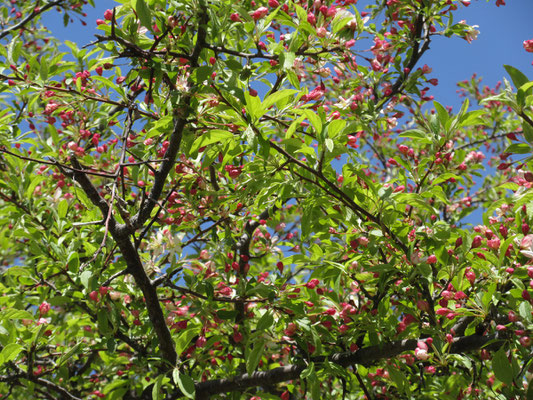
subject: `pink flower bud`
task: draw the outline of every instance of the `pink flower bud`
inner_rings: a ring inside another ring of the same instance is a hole
[[[241,19],[239,14],[237,13],[232,13],[230,16],[230,20],[233,22],[242,22],[242,19]]]
[[[465,275],[466,279],[470,282],[471,285],[473,285],[476,278],[476,276],[474,272],[472,271],[468,271],[470,272],[466,272]]]
[[[468,297],[463,291],[459,291],[455,293],[454,298],[456,300],[462,300],[468,298]]]
[[[523,46],[526,51],[529,52],[533,52],[533,39],[529,39],[531,40],[526,40],[523,42]]]
[[[51,307],[50,304],[45,301],[43,301],[39,306],[39,311],[41,315],[42,316],[46,314],[50,311]]]
[[[499,238],[495,237],[494,238],[487,241],[487,243],[488,247],[492,249],[497,250],[499,249],[501,243]]]
[[[429,355],[427,351],[427,349],[422,349],[417,347],[415,350],[415,356],[418,360],[422,361],[426,361],[429,357]]]
[[[426,301],[422,300],[418,300],[417,303],[417,308],[422,311],[428,312],[429,310],[429,303]]]
[[[266,16],[268,13],[269,12],[267,8],[265,7],[260,7],[252,13],[252,18],[256,21]]]
[[[519,340],[520,344],[525,347],[530,347],[532,343],[532,341],[530,337],[528,336],[522,336]]]
[[[113,11],[111,9],[107,9],[104,13],[104,19],[108,21],[111,21],[113,16]]]
[[[196,344],[196,347],[200,348],[204,347],[207,341],[206,337],[204,336],[200,336],[196,341],[195,346]]]
[[[507,238],[508,234],[508,228],[503,225],[500,225],[499,230],[500,234],[505,238]]]
[[[437,308],[436,314],[439,315],[443,316],[449,314],[451,310],[447,308],[439,308],[438,310]]]
[[[473,240],[471,248],[477,248],[481,246],[483,239],[481,236],[477,235],[476,235]]]

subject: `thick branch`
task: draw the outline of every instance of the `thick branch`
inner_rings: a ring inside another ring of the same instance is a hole
[[[251,374],[240,375],[233,378],[212,380],[196,384],[197,399],[202,399],[211,395],[260,386],[265,386],[297,379],[306,367],[303,363],[275,368],[267,371],[258,371]],[[364,348],[354,352],[335,353],[329,357],[316,357],[311,360],[318,363],[328,360],[344,367],[348,367],[355,364],[370,365],[380,360],[394,357],[406,351],[413,351],[417,346],[417,339],[407,339]],[[493,335],[488,336],[472,335],[457,338],[453,341],[450,349],[450,353],[463,353],[479,349],[497,337]]]
[[[155,176],[154,183],[149,194],[146,202],[136,215],[132,218],[131,222],[134,229],[140,228],[149,218],[163,191],[167,177],[174,165],[181,143],[183,133],[188,121],[188,117],[191,112],[188,106],[192,98],[192,93],[193,89],[191,87],[191,92],[183,96],[181,103],[184,109],[181,114],[175,121],[174,128],[169,140],[169,145],[163,159],[158,171]],[[202,50],[206,45],[206,39],[207,33],[206,28],[208,21],[207,11],[204,4],[200,10],[199,21],[199,25],[196,43],[190,58],[191,67],[194,68],[198,66],[198,59]]]
[[[93,204],[99,208],[104,218],[110,216],[107,222],[109,230],[113,235],[116,234],[117,222],[110,212],[110,206],[100,195],[96,188],[88,177],[84,169],[75,156],[71,154],[71,162],[75,169],[72,172],[73,178],[77,181]]]
[[[98,206],[104,217],[109,215],[108,224],[109,231],[116,242],[127,265],[127,272],[133,276],[137,285],[141,290],[145,299],[149,317],[158,338],[160,348],[162,353],[163,359],[173,366],[176,362],[177,356],[171,335],[165,321],[165,317],[162,310],[158,299],[156,287],[152,286],[151,282],[144,270],[143,265],[135,248],[128,235],[123,234],[124,226],[117,224],[115,219],[110,212],[110,207],[100,195],[88,177],[82,172],[82,168],[77,159],[73,156],[71,160],[74,166],[78,171],[74,171],[73,176],[93,203]]]
[[[166,324],[166,320],[159,302],[156,288],[152,284],[144,269],[143,265],[135,248],[129,237],[114,237],[127,265],[127,270],[133,277],[137,285],[141,290],[145,300],[149,318],[153,326],[158,339],[160,349],[164,360],[168,362],[173,367],[177,360],[177,356],[173,340],[170,332]]]
[[[65,389],[58,385],[52,382],[42,378],[36,378],[32,379],[34,382],[44,386],[49,389],[54,391],[60,394],[62,399],[75,400],[81,400],[81,398],[75,396]]]

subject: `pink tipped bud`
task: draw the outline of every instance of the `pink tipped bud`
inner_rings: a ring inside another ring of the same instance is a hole
[[[483,238],[480,236],[478,235],[474,237],[471,248],[477,248],[481,246]]]

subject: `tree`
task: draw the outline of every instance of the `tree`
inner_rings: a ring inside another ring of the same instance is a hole
[[[533,235],[529,232],[533,211],[531,147],[533,143],[532,82],[516,68],[505,66],[511,80],[495,88],[482,87],[477,78],[459,83],[465,101],[457,114],[432,99],[430,87],[438,83],[421,59],[435,35],[473,40],[478,30],[452,18],[457,7],[470,2],[450,0],[378,0],[364,8],[354,0],[280,1],[141,0],[121,1],[105,12],[94,41],[81,49],[67,41],[68,54],[39,22],[44,12],[63,12],[67,25],[74,15],[82,18],[86,0],[33,1],[4,0],[0,37],[2,110],[0,114],[0,245],[3,267],[0,277],[0,390],[4,398],[84,399],[88,398],[125,399],[343,399],[469,398],[506,399],[530,397]],[[482,221],[473,228],[464,219],[476,209],[484,209]],[[524,49],[533,52],[533,41],[525,41]]]

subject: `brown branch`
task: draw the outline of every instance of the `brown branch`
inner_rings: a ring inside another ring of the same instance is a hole
[[[142,262],[136,249],[128,236],[122,236],[115,233],[114,237],[126,263],[128,272],[132,275],[137,285],[143,293],[149,318],[154,328],[159,344],[163,359],[168,363],[169,367],[173,367],[176,363],[177,359],[177,355],[172,337],[169,329],[166,324],[166,320],[159,302],[156,288],[152,284],[144,269]]]
[[[272,60],[277,60],[279,56],[275,55],[271,55],[265,54],[259,51],[256,53],[246,53],[234,50],[221,46],[217,46],[209,44],[205,44],[205,47],[217,53],[224,53],[244,58],[248,59],[257,58],[262,58]]]
[[[391,87],[392,93],[384,99],[383,97],[376,106],[376,110],[381,109],[387,102],[390,99],[400,92],[408,78],[410,73],[425,52],[429,49],[430,41],[431,41],[429,29],[425,29],[424,38],[422,36],[425,22],[423,13],[421,12],[417,15],[417,20],[415,26],[415,31],[413,35],[414,45],[412,50],[412,54],[408,62],[406,67],[409,71],[407,73],[400,75]],[[422,48],[420,46],[420,41],[423,40]],[[374,103],[377,103],[377,97]]]
[[[181,287],[171,282],[165,282],[165,286],[173,289],[185,294],[191,295],[191,296],[205,300],[209,300],[218,302],[235,303],[243,302],[246,303],[262,303],[267,302],[272,300],[264,298],[250,299],[241,299],[224,296],[219,297],[217,296],[212,297],[211,299],[207,296],[184,287]]]
[[[408,255],[409,253],[408,247],[387,227],[379,217],[372,214],[362,207],[360,206],[334,183],[328,179],[321,173],[295,158],[277,144],[270,140],[270,146],[284,156],[293,163],[309,172],[327,185],[331,190],[339,195],[343,199],[343,203],[347,204],[348,207],[358,214],[363,215],[378,225],[395,243],[403,252],[404,254]]]
[[[87,176],[87,172],[82,166],[74,155],[70,155],[70,159],[73,166],[72,171],[73,171],[72,176],[80,185],[88,197],[91,202],[99,208],[104,218],[108,218],[109,229],[113,232],[116,232],[117,223],[115,219],[111,214],[111,210],[109,205],[100,195],[96,188]]]
[[[51,8],[56,6],[60,6],[65,0],[56,0],[44,5],[44,6],[39,9],[34,8],[30,14],[25,18],[18,23],[10,27],[3,30],[0,34],[0,40],[7,36],[10,32],[18,30],[22,28],[36,17]]]
[[[125,225],[118,225],[111,212],[111,208],[100,195],[90,180],[83,172],[75,171],[73,175],[75,180],[78,182],[88,197],[100,210],[103,216],[109,216],[108,223],[109,231],[116,242],[125,261],[127,266],[127,272],[131,274],[144,296],[149,317],[158,338],[159,344],[163,359],[171,366],[175,365],[177,357],[173,341],[157,296],[157,291],[146,274],[142,263],[136,249],[131,241]],[[76,157],[71,157],[71,161],[77,170],[83,170]]]
[[[169,145],[164,156],[164,160],[161,164],[158,171],[155,176],[154,183],[151,189],[146,202],[136,215],[132,217],[131,222],[133,229],[138,229],[148,220],[163,191],[167,177],[174,165],[181,143],[184,130],[188,122],[188,117],[191,112],[189,104],[193,96],[192,89],[191,92],[183,96],[181,103],[185,109],[179,117],[175,119],[174,128],[169,140]],[[205,4],[202,4],[199,19],[198,26],[197,41],[190,57],[190,63],[192,68],[198,67],[198,60],[202,49],[206,47],[206,39],[207,33],[206,28],[208,21],[208,16]]]
[[[261,386],[266,386],[297,379],[307,366],[303,363],[275,368],[267,371],[257,371],[251,374],[243,374],[232,378],[212,380],[196,384],[196,395],[199,400],[211,395]],[[412,351],[417,347],[418,339],[407,339],[364,348],[354,352],[336,353],[328,357],[321,356],[310,359],[315,363],[332,362],[343,367],[348,367],[354,365],[370,365],[382,359],[389,359],[408,351]],[[463,353],[480,349],[491,341],[501,339],[495,335],[483,336],[474,334],[469,336],[455,338],[450,348],[450,353]],[[180,394],[176,392],[175,396]]]
[[[492,139],[497,139],[505,137],[510,133],[502,133],[500,134],[494,134],[485,138],[464,144],[454,148],[453,150],[458,150],[474,146],[478,144],[482,144]],[[519,134],[523,132],[519,131],[516,131],[518,132],[509,132]]]
[[[109,230],[116,242],[127,265],[127,272],[132,275],[137,285],[143,293],[149,317],[157,336],[161,353],[169,368],[173,367],[177,361],[175,346],[157,295],[157,289],[152,283],[146,273],[136,248],[129,236],[148,219],[162,192],[168,175],[174,163],[180,146],[183,133],[190,111],[187,107],[187,111],[176,120],[167,151],[156,175],[154,183],[146,203],[132,219],[131,225],[118,225],[112,215],[109,220]],[[103,215],[107,215],[111,208],[99,195],[95,188],[85,174],[78,172],[74,172],[75,177],[82,187],[91,201],[100,208]],[[198,66],[198,60],[201,51],[205,44],[207,19],[207,8],[203,5],[199,16],[197,40],[191,56],[191,64],[193,68]],[[182,100],[182,104],[188,104],[193,94],[186,94]],[[80,165],[74,165],[78,170]]]
[[[34,382],[44,386],[47,388],[52,390],[60,394],[62,399],[73,400],[83,400],[80,398],[75,396],[68,391],[62,387],[48,380],[41,378],[36,377],[36,378],[29,379]],[[31,375],[32,371],[30,371]]]
[[[533,120],[523,111],[522,111],[518,113],[519,116],[532,127],[533,127]]]
[[[115,174],[106,173],[83,169],[77,169],[65,164],[61,164],[56,160],[46,161],[48,160],[43,160],[21,155],[14,153],[8,150],[3,147],[0,147],[0,152],[3,153],[8,154],[19,159],[45,165],[49,165],[75,172],[81,172],[85,174],[97,176],[107,178],[116,178]]]
[[[38,90],[46,89],[54,92],[58,92],[81,96],[85,99],[107,104],[113,105],[115,106],[115,110],[119,110],[125,108],[126,104],[119,101],[112,100],[104,97],[96,96],[89,95],[78,91],[71,88],[65,88],[47,85],[39,86],[35,85],[31,85],[31,83],[27,82],[21,77],[9,77],[3,74],[0,74],[0,79],[6,80],[11,79],[28,84],[28,86],[32,87]],[[145,111],[136,108],[135,113],[158,121],[160,117],[158,115]],[[115,111],[111,113],[112,115],[118,111]]]

